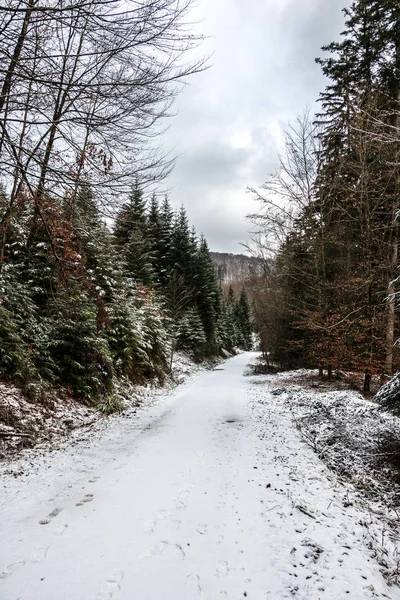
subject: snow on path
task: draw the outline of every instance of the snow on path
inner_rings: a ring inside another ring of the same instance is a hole
[[[245,367],[254,356],[247,352],[230,360],[213,372],[202,375],[138,419],[115,421],[108,434],[94,440],[92,448],[71,448],[56,454],[28,478],[8,481],[0,492],[0,600],[240,600],[247,598],[256,600],[294,598],[305,600],[330,599],[400,598],[399,590],[387,586],[363,541],[367,516],[360,507],[343,507],[344,490],[300,438],[282,401],[268,392],[265,381],[244,375]]]

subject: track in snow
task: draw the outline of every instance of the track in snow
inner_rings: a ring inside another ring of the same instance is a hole
[[[234,358],[213,372],[202,375],[138,419],[120,421],[88,448],[71,448],[56,454],[49,463],[41,465],[37,474],[11,483],[0,494],[0,600],[227,600],[296,598],[304,600],[331,599],[400,598],[398,591],[387,587],[363,542],[362,509],[342,507],[343,490],[316,457],[300,440],[288,414],[276,398],[243,371],[253,356],[249,353]]]

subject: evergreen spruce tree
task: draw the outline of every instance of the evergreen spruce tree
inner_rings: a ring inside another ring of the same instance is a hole
[[[146,200],[144,199],[143,192],[137,179],[136,182],[131,192],[128,202],[123,205],[117,215],[114,230],[114,235],[117,245],[124,246],[129,243],[132,233],[139,230],[143,232],[147,229]]]
[[[132,279],[138,283],[148,287],[152,285],[154,281],[153,258],[149,238],[146,232],[140,229],[137,229],[131,233],[129,240],[125,247],[125,264],[127,272]]]
[[[69,288],[61,291],[56,298],[49,303],[47,316],[44,320],[44,326],[45,332],[41,338],[38,349],[42,369],[52,372],[53,381],[64,387],[72,394],[87,401],[98,399],[106,395],[111,391],[113,374],[111,355],[106,339],[98,329],[97,322],[97,310],[96,303],[83,292],[78,283],[71,282]]]
[[[179,322],[177,334],[177,349],[186,351],[190,354],[197,360],[203,359],[207,353],[207,340],[202,320],[196,306],[188,309]]]
[[[217,326],[217,340],[219,347],[228,351],[229,352],[233,352],[239,341],[239,334],[235,311],[235,302],[224,296],[221,303],[221,311]]]
[[[143,320],[143,330],[147,356],[148,356],[148,368],[145,373],[147,378],[156,376],[161,383],[168,368],[168,360],[171,355],[170,324],[170,319],[164,312],[160,303],[157,299],[154,292],[143,288],[139,291],[141,295],[140,304],[140,310]]]
[[[250,315],[250,308],[247,294],[244,288],[241,292],[237,305],[238,305],[238,310],[237,310],[239,326],[241,331],[243,341],[242,346],[244,350],[251,350],[252,346],[252,329]]]
[[[197,255],[196,268],[196,285],[198,292],[196,298],[196,302],[203,325],[207,341],[209,345],[210,354],[215,353],[216,308],[217,284],[215,274],[215,270],[207,242],[202,235]]]
[[[397,253],[398,237],[398,225],[394,216],[398,208],[397,196],[400,179],[398,169],[391,164],[384,146],[376,142],[388,134],[388,127],[399,122],[398,109],[400,82],[400,18],[395,0],[357,0],[345,11],[346,23],[343,41],[324,47],[332,56],[319,61],[330,82],[321,97],[323,107],[321,139],[322,143],[321,162],[317,184],[317,197],[316,208],[319,213],[319,222],[324,226],[324,279],[320,295],[323,299],[318,310],[327,325],[323,345],[331,358],[335,353],[332,343],[336,344],[338,358],[347,355],[347,360],[354,361],[354,368],[365,369],[365,390],[369,388],[371,372],[381,368],[383,349],[377,332],[378,322],[384,318],[377,299],[383,287],[391,295],[386,322],[386,347],[385,372],[392,372],[395,317],[395,309],[393,300],[395,268],[393,256]],[[358,305],[364,307],[358,316],[364,327],[349,328],[341,339],[345,341],[346,349],[338,344],[329,325],[356,310]],[[336,294],[338,288],[347,291],[341,295]],[[353,352],[353,347],[358,347],[357,357]]]
[[[154,292],[142,286],[137,287],[133,282],[122,278],[118,285],[115,300],[110,308],[110,325],[107,331],[107,338],[113,360],[114,367],[118,376],[126,377],[133,382],[141,382],[149,378],[157,377],[161,380],[168,367],[168,360],[170,353],[169,322],[161,307],[160,303],[157,299]]]
[[[13,381],[18,383],[30,397],[37,396],[37,387],[40,377],[35,363],[34,350],[34,345],[39,329],[37,310],[31,298],[29,287],[20,282],[13,271],[13,265],[8,264],[3,269],[0,275],[0,377]]]
[[[159,204],[156,195],[153,193],[149,207],[148,222],[149,256],[151,256],[152,266],[152,270],[154,274],[154,279],[160,284],[160,278],[163,271],[163,264],[164,256],[162,255],[163,237],[162,219],[161,217]]]
[[[174,220],[174,213],[169,202],[168,196],[165,196],[160,210],[160,235],[158,249],[159,261],[157,267],[157,273],[158,279],[162,286],[165,287],[169,281],[170,275],[173,269],[172,244],[172,239]]]
[[[31,295],[34,302],[40,309],[44,309],[50,297],[55,293],[59,280],[59,274],[57,270],[57,260],[52,252],[51,241],[44,225],[33,216],[29,226],[29,230],[25,245],[21,250],[23,254],[21,262],[21,275],[29,286]]]
[[[185,208],[182,206],[174,219],[172,233],[172,240],[170,252],[170,258],[171,269],[184,277],[188,288],[195,286],[195,274],[196,250],[191,233]]]
[[[84,256],[86,276],[91,284],[91,290],[101,303],[107,303],[111,302],[118,272],[121,267],[117,251],[113,242],[111,233],[102,219],[89,185],[84,185],[78,191],[74,213],[71,218],[81,250]]]
[[[121,209],[117,216],[114,232],[114,236],[117,247],[120,247],[123,253],[125,269],[129,277],[133,278],[138,283],[147,286],[151,286],[154,281],[154,272],[153,265],[154,259],[151,246],[151,233],[148,216],[146,212],[146,203],[138,181],[137,180],[128,201]]]

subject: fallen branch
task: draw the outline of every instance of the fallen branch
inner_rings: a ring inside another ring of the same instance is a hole
[[[32,437],[32,434],[27,433],[9,432],[0,432],[0,437]]]

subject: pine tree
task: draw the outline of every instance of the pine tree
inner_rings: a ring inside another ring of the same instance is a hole
[[[51,387],[60,388],[88,403],[111,397],[116,379],[140,382],[155,377],[162,380],[169,367],[175,343],[198,360],[216,352],[216,317],[221,311],[210,254],[205,240],[198,241],[195,230],[190,228],[184,207],[175,216],[166,197],[160,209],[155,194],[148,209],[137,181],[129,200],[119,211],[113,233],[104,221],[95,196],[89,184],[83,184],[60,201],[43,196],[41,208],[45,211],[45,222],[26,208],[22,198],[7,215],[7,234],[4,238],[0,275],[0,375],[17,383],[34,398]],[[4,197],[4,215],[10,209]]]
[[[162,374],[167,368],[167,361],[170,351],[168,327],[168,322],[155,298],[153,293],[144,288],[136,288],[128,282],[121,280],[115,300],[110,308],[110,325],[107,331],[107,337],[114,365],[117,375],[126,377],[135,383],[156,376],[162,379]]]
[[[388,48],[385,30],[385,5],[379,0],[356,0],[349,8],[344,10],[346,21],[343,42],[333,42],[322,49],[332,55],[327,58],[317,59],[325,76],[331,81],[319,97],[324,111],[319,117],[324,126],[321,134],[324,142],[324,151],[331,161],[338,160],[342,153],[351,151],[351,118],[358,106],[362,106],[367,102],[374,85],[379,66]]]
[[[366,306],[358,319],[364,323],[362,330],[353,327],[352,338],[347,335],[350,361],[352,347],[358,346],[360,360],[353,362],[354,368],[365,368],[365,389],[368,389],[372,371],[381,369],[382,347],[373,340],[378,340],[377,329],[381,327],[378,298],[384,286],[390,292],[392,300],[388,304],[385,369],[389,374],[392,369],[395,312],[393,299],[395,266],[393,257],[397,254],[398,238],[398,225],[394,216],[398,211],[397,192],[400,180],[397,167],[393,168],[382,144],[377,144],[377,140],[389,134],[385,127],[396,122],[397,117],[394,108],[398,106],[400,84],[400,19],[397,5],[393,0],[379,1],[356,0],[346,12],[346,28],[343,42],[325,47],[333,56],[320,61],[324,74],[332,80],[321,97],[324,110],[323,118],[321,165],[318,181],[318,209],[330,237],[330,247],[326,245],[325,264],[331,267],[332,277],[325,277],[324,292],[321,314],[332,313],[325,321],[327,337],[336,344],[337,356],[347,356],[336,342],[344,336],[333,336],[334,322],[339,322],[359,306]],[[339,298],[335,296],[334,289],[346,290]],[[327,343],[327,351],[333,356],[333,350]]]

